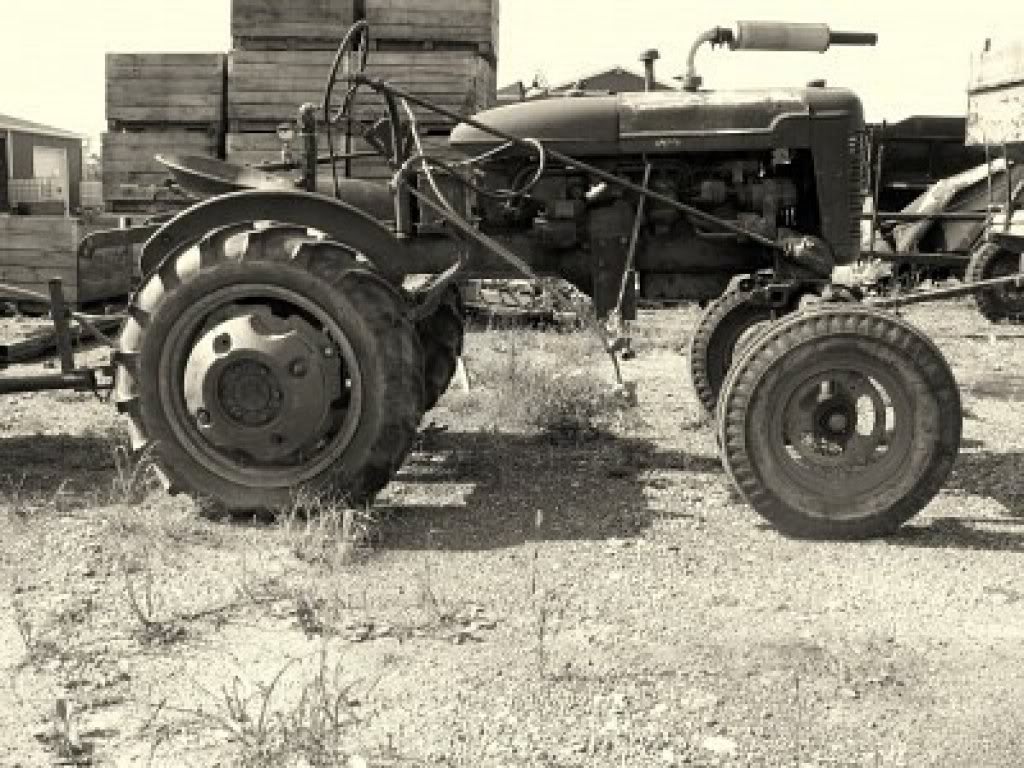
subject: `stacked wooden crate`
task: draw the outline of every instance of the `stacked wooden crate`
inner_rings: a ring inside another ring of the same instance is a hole
[[[47,296],[49,280],[61,278],[65,297],[70,304],[82,306],[123,298],[131,289],[133,252],[131,246],[102,249],[87,257],[79,257],[78,248],[80,240],[91,232],[117,228],[118,220],[110,218],[95,218],[88,221],[62,216],[18,216],[0,215],[0,283]],[[0,299],[18,302],[26,301],[24,296],[4,291],[0,286]]]
[[[339,43],[352,19],[368,18],[373,42],[368,72],[461,115],[469,115],[494,104],[496,89],[494,49],[497,19],[497,0],[299,0],[232,0],[232,30],[235,46],[228,63],[226,158],[232,162],[251,163],[280,160],[281,145],[275,133],[279,124],[295,122],[298,107],[305,102],[321,105],[325,83]],[[416,113],[430,150],[440,149],[454,121],[417,106]],[[368,89],[361,90],[354,117],[362,122],[386,115],[384,101]],[[382,159],[358,159],[352,162],[352,176],[369,179],[386,179],[391,171]],[[318,143],[322,154],[326,152],[326,141],[322,137]],[[353,151],[367,148],[356,140]],[[344,147],[345,137],[340,135],[336,145]],[[339,85],[337,99],[345,92],[344,84]]]
[[[484,56],[496,58],[499,22],[499,0],[365,0],[365,15],[378,48],[406,48],[420,46],[437,49],[474,49]]]
[[[168,180],[167,172],[153,157],[158,154],[169,155],[197,154],[217,157],[222,155],[226,58],[224,54],[114,53],[106,56],[106,114],[109,128],[102,141],[104,195],[109,208],[126,210],[154,199]]]

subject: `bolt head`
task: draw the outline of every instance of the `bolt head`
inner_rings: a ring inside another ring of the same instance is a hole
[[[324,358],[333,358],[335,355],[335,351],[334,347],[330,346],[325,346],[322,351]]]
[[[222,354],[229,352],[232,347],[232,337],[226,333],[216,337],[213,344],[215,352]]]
[[[197,424],[200,428],[209,428],[212,424],[212,418],[209,412],[205,409],[200,409],[196,412],[195,417]]]
[[[297,378],[302,378],[306,376],[309,369],[308,362],[302,358],[297,358],[290,363],[289,367],[289,371],[291,375]]]

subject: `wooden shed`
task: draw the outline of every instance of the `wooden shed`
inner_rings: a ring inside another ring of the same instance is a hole
[[[80,184],[83,173],[83,149],[84,135],[6,115],[0,113],[0,212],[19,210],[30,213],[67,214],[80,208]]]

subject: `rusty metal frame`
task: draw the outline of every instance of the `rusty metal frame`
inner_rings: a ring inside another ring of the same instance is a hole
[[[110,340],[96,326],[96,322],[120,324],[120,318],[106,318],[106,322],[69,310],[65,301],[61,279],[53,279],[48,282],[49,296],[8,286],[25,298],[49,305],[54,330],[51,335],[16,344],[0,346],[0,368],[13,364],[23,364],[49,359],[55,351],[60,363],[60,373],[19,376],[0,376],[0,394],[63,390],[98,393],[109,387],[100,383],[99,374],[109,377],[111,372],[108,366],[80,368],[76,365],[73,348],[76,341],[71,334],[70,318],[77,320],[84,333],[109,346]]]

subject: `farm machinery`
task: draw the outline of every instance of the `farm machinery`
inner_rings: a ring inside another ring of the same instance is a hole
[[[623,350],[624,322],[635,318],[636,299],[716,299],[694,333],[694,388],[715,420],[723,464],[748,503],[784,533],[809,537],[861,538],[893,532],[938,493],[958,453],[961,424],[959,392],[949,367],[935,345],[909,323],[831,279],[834,266],[857,260],[867,161],[861,103],[851,92],[822,85],[755,91],[704,90],[694,59],[705,43],[740,50],[824,51],[834,45],[872,45],[874,34],[833,32],[826,25],[749,22],[709,30],[695,41],[680,91],[556,98],[505,106],[466,119],[368,74],[369,29],[360,21],[342,41],[320,105],[302,105],[296,122],[301,158],[261,168],[242,168],[206,158],[163,158],[184,190],[204,200],[169,219],[141,229],[86,237],[83,250],[119,239],[142,242],[142,287],[133,295],[111,361],[113,401],[127,418],[133,449],[149,453],[169,490],[212,499],[235,510],[276,507],[302,486],[322,487],[355,503],[369,502],[392,479],[413,446],[420,419],[445,391],[463,348],[463,327],[455,283],[468,278],[558,276],[591,296],[611,355]],[[389,187],[346,178],[339,135],[357,130],[395,169]],[[413,106],[459,122],[449,141],[464,160],[423,153]],[[1021,282],[1014,273],[959,288],[962,292],[1011,290]],[[370,91],[383,101],[386,118],[360,119],[360,96]],[[1019,255],[1022,240],[993,231],[989,248]],[[313,193],[322,165],[333,178],[334,197]],[[947,289],[884,301],[904,303],[951,295]],[[329,152],[321,157],[317,131],[325,130]]]

